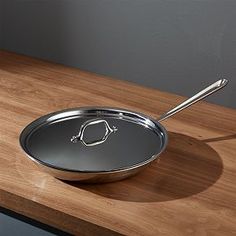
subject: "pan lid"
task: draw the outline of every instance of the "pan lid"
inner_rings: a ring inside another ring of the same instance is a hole
[[[121,109],[101,108],[77,108],[49,114],[34,121],[23,130],[20,136],[20,143],[23,149],[28,155],[32,159],[44,165],[54,168],[68,171],[89,172],[109,172],[133,168],[144,165],[157,157],[165,148],[167,141],[167,135],[165,130],[161,124],[147,117],[137,113]]]

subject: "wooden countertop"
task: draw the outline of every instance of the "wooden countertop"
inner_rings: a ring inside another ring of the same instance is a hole
[[[169,132],[169,142],[167,150],[163,153],[159,162],[155,162],[149,167],[136,176],[129,179],[114,183],[95,185],[88,185],[76,183],[63,182],[44,173],[32,162],[28,160],[19,146],[18,140],[21,130],[30,122],[36,118],[50,112],[73,107],[86,106],[112,106],[125,108],[144,113],[155,118],[181,101],[182,97],[135,85],[131,83],[116,80],[71,68],[3,51],[0,51],[0,206],[4,207],[45,223],[74,234],[87,235],[114,235],[118,234],[133,235],[169,235],[173,236],[184,235],[236,235],[236,110],[226,108],[204,102],[199,103],[171,118],[163,122]]]

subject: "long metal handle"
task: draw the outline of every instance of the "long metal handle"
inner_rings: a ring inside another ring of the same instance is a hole
[[[204,89],[198,93],[177,106],[159,117],[158,121],[160,122],[179,112],[188,107],[199,101],[217,91],[225,86],[228,82],[228,80],[226,79],[221,79]]]

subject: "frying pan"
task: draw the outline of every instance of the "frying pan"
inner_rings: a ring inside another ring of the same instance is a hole
[[[201,91],[195,95],[161,116],[158,120],[136,112],[118,108],[98,107],[89,107],[69,109],[52,113],[41,117],[37,119],[24,128],[20,135],[20,145],[29,158],[39,165],[46,172],[57,178],[66,180],[97,183],[100,182],[109,182],[123,179],[137,173],[157,158],[165,150],[168,140],[167,132],[160,122],[224,87],[229,82],[225,79],[221,79]]]

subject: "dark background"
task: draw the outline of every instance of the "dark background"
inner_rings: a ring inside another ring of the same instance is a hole
[[[116,78],[135,82],[144,85],[186,96],[190,96],[205,86],[222,77],[230,79],[230,85],[207,100],[221,105],[235,108],[236,66],[236,0],[231,0],[152,0],[5,0],[0,0],[0,48],[60,63]],[[0,214],[0,235],[29,235],[52,235],[34,226],[29,225],[4,212]]]
[[[230,0],[143,0],[0,0],[3,2],[1,18],[2,23],[1,42],[1,48],[61,63],[93,72],[111,76],[115,78],[131,81],[144,85],[186,96],[190,96],[195,92],[221,77],[230,79],[230,84],[225,90],[213,95],[207,100],[215,103],[230,107],[236,108],[234,91],[236,86],[236,29],[235,25],[236,19],[236,0]]]

